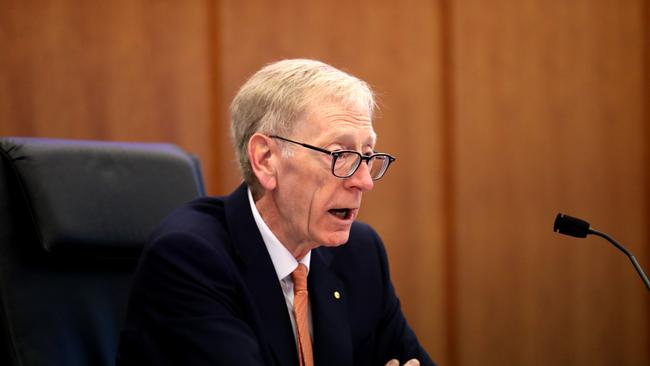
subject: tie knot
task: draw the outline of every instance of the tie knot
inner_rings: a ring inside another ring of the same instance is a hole
[[[294,283],[294,291],[307,291],[307,268],[304,264],[300,263],[296,269],[292,272],[291,276]]]

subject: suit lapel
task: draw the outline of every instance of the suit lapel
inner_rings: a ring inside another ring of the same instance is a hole
[[[353,353],[347,308],[347,298],[346,290],[342,281],[329,267],[332,254],[327,248],[312,250],[310,270],[308,280],[308,286],[312,311],[314,356],[316,365],[334,365],[345,366],[353,364]],[[337,291],[339,296],[334,296]]]
[[[292,327],[283,293],[270,257],[254,221],[247,196],[247,187],[242,185],[226,199],[226,219],[231,232],[234,250],[245,264],[242,274],[254,303],[256,311],[259,316],[260,324],[256,330],[272,351],[278,365],[297,365],[298,361],[296,345]]]

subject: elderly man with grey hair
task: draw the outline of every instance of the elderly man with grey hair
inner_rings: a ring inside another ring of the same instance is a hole
[[[117,359],[118,365],[301,365],[434,365],[405,320],[390,278],[386,251],[377,233],[367,225],[356,221],[363,193],[370,191],[395,159],[391,155],[374,151],[377,139],[372,123],[375,104],[372,92],[366,82],[319,61],[295,59],[272,63],[254,74],[240,89],[231,106],[233,139],[244,183],[229,196],[200,198],[175,211],[154,232],[142,255],[135,278]]]

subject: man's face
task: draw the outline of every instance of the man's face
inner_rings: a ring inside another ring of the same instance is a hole
[[[277,188],[273,194],[280,220],[278,222],[281,227],[274,230],[281,241],[290,246],[305,244],[313,248],[320,246],[337,246],[347,242],[352,223],[358,215],[363,193],[373,189],[373,182],[369,174],[368,166],[363,162],[352,177],[342,179],[334,176],[331,171],[332,157],[328,155],[279,140],[273,140],[280,144],[285,144],[284,148],[291,149],[289,156],[282,156],[278,165],[277,178]],[[368,113],[348,109],[336,104],[325,104],[312,109],[303,121],[299,121],[291,136],[285,137],[329,150],[354,150],[364,154],[373,153],[376,137]]]

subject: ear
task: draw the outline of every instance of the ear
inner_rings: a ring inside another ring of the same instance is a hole
[[[253,172],[261,185],[266,191],[275,189],[277,184],[276,173],[277,156],[279,152],[278,152],[274,143],[269,137],[259,133],[255,133],[250,137],[248,144],[248,156],[251,166]]]

